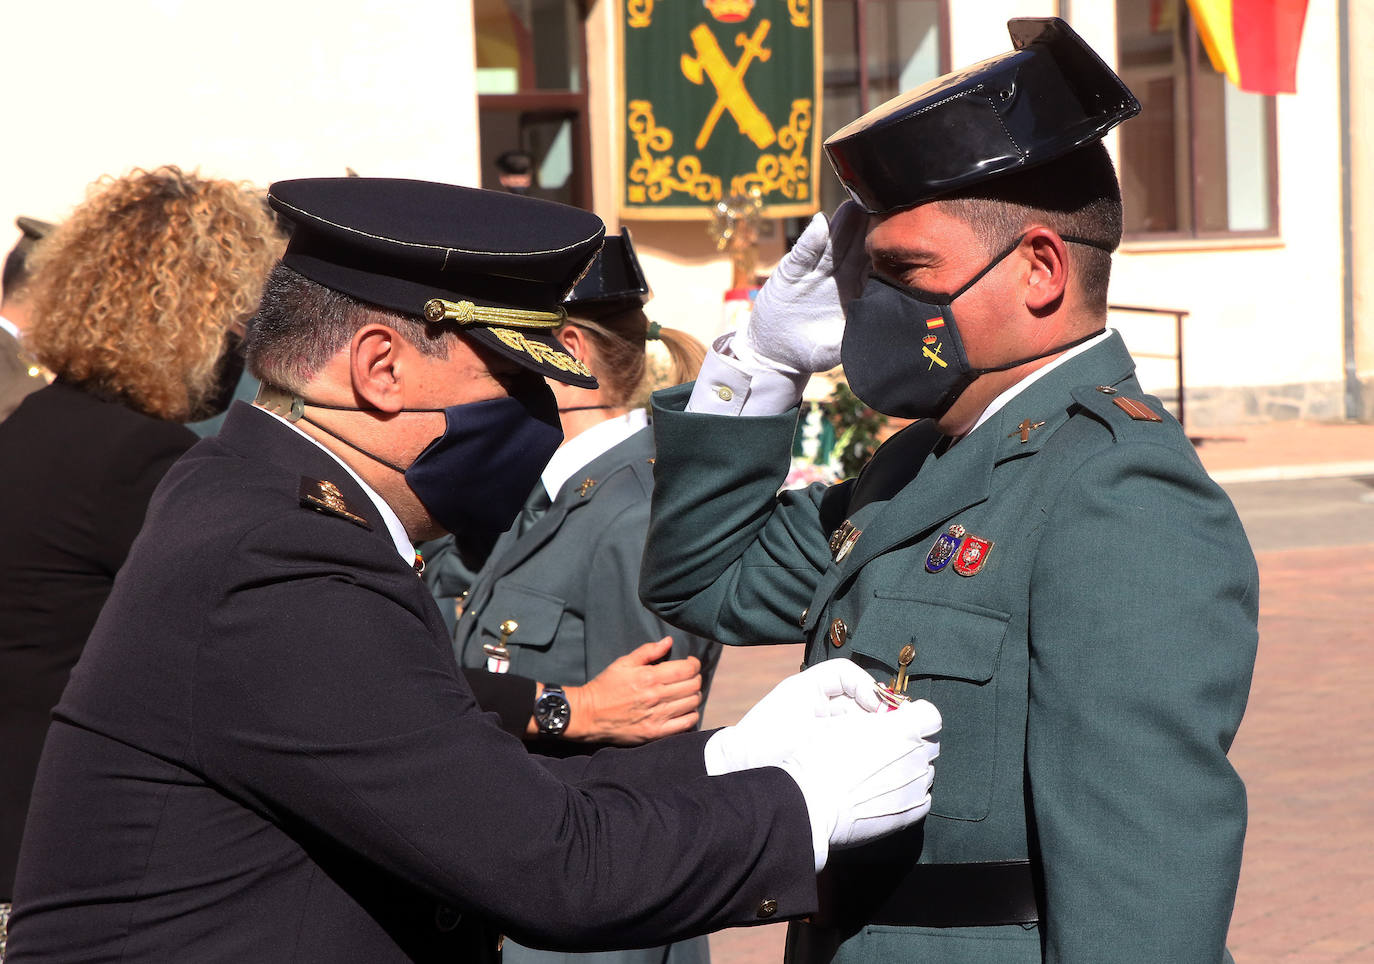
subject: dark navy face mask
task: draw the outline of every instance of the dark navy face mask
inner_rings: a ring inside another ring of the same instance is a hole
[[[1023,235],[985,266],[968,283],[950,295],[934,294],[909,287],[873,273],[860,296],[846,306],[846,324],[842,342],[842,362],[849,387],[862,402],[880,413],[901,418],[938,418],[950,409],[970,383],[983,374],[1011,369],[1082,344],[1102,333],[1105,328],[1037,354],[999,366],[976,369],[968,363],[951,304],[1020,246]],[[1065,235],[1062,240],[1109,250],[1104,244]]]
[[[415,459],[408,468],[402,468],[362,448],[316,422],[311,423],[365,455],[403,475],[411,490],[436,522],[469,545],[490,543],[513,523],[525,501],[563,437],[554,394],[541,377],[521,379],[509,396],[437,409],[403,409],[407,412],[444,412],[447,427]],[[362,409],[306,403],[308,407],[353,411]]]

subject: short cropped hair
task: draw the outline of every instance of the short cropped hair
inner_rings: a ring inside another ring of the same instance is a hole
[[[1121,243],[1123,220],[1120,186],[1109,155],[1100,140],[1055,160],[1029,169],[998,177],[941,198],[934,203],[972,227],[990,257],[1012,244],[1021,232],[1040,224],[1060,234],[1084,238],[1100,243],[1109,250],[1080,245],[1071,245],[1076,276],[1088,308],[1097,312],[1106,312],[1112,251]]]
[[[427,326],[423,321],[394,310],[368,303],[310,280],[280,262],[270,272],[258,310],[249,323],[245,347],[249,369],[260,381],[293,391],[300,391],[334,355],[344,348],[360,328],[373,322],[389,326],[427,357],[448,358],[448,344],[443,326]]]

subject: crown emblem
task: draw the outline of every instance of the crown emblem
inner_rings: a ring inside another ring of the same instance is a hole
[[[750,15],[755,4],[754,0],[703,0],[703,4],[715,19],[721,22],[732,23],[742,21]]]

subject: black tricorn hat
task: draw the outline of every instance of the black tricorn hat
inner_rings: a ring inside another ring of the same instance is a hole
[[[586,273],[564,302],[569,313],[595,318],[643,306],[652,296],[652,291],[647,283],[634,249],[629,228],[624,227],[619,236],[608,235],[601,250]]]
[[[834,133],[824,145],[835,172],[853,199],[871,213],[882,214],[912,206],[992,177],[1041,164],[1101,138],[1109,129],[1140,112],[1140,104],[1121,80],[1061,18],[1023,18],[1007,22],[1014,50],[943,76],[891,100]]]
[[[436,324],[452,323],[486,347],[538,373],[575,386],[593,388],[597,384],[587,367],[566,352],[553,334],[567,314],[561,304],[601,246],[606,229],[593,213],[542,199],[425,181],[387,178],[345,177],[280,181],[271,185],[267,201],[293,228],[281,263],[316,282],[358,299]]]

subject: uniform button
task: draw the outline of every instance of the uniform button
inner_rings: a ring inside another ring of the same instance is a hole
[[[803,627],[805,626],[807,619],[809,615],[809,607],[804,608],[800,615],[799,620],[799,624]]]
[[[1110,386],[1102,385],[1097,386],[1097,391],[1104,394],[1113,395],[1117,393],[1116,389]]]
[[[777,900],[769,898],[762,901],[759,905],[756,911],[756,916],[760,919],[765,919],[770,918],[776,914],[778,909],[778,904]]]
[[[828,635],[831,643],[837,648],[843,647],[847,641],[848,635],[848,628],[844,621],[839,618],[835,618],[831,623]]]
[[[459,925],[462,915],[451,907],[442,904],[437,906],[434,917],[435,928],[441,932],[451,932]]]
[[[721,400],[727,402],[731,401],[733,397],[733,391],[727,386],[722,385],[717,387],[716,393]]]

